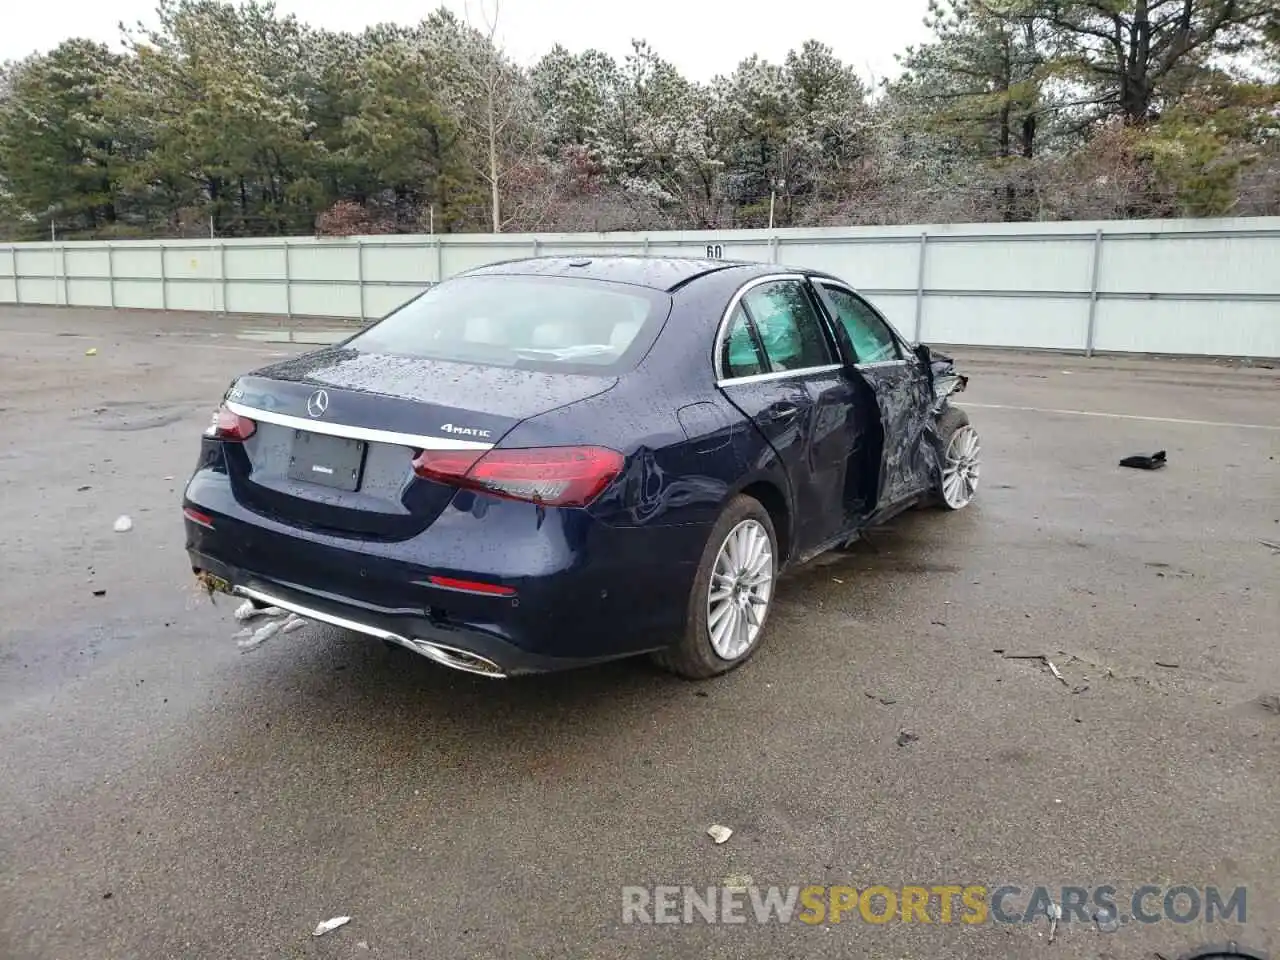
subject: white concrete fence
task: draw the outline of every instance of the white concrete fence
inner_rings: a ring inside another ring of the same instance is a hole
[[[399,236],[233,240],[184,240],[0,244],[0,304],[135,308],[376,320],[434,282],[488,262],[539,255],[651,254],[752,260],[825,269],[860,288],[908,336],[938,344],[1243,357],[1280,357],[1280,217],[1227,220],[1097,222],[596,234]]]

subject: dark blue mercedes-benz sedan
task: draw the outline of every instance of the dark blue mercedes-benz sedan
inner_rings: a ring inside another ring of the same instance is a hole
[[[341,343],[266,367],[233,381],[204,436],[199,463],[183,497],[187,545],[193,568],[208,586],[407,647],[445,666],[491,677],[541,672],[645,653],[684,678],[707,678],[739,666],[759,647],[782,572],[917,504],[963,509],[976,494],[980,452],[977,433],[949,398],[967,384],[950,359],[905,341],[855,289],[826,273],[757,263],[633,257],[534,258],[486,266],[447,280]]]

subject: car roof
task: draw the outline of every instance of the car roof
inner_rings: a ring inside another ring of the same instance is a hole
[[[740,271],[744,277],[756,274],[763,275],[779,271],[777,266],[758,262],[675,257],[610,255],[582,255],[516,259],[486,265],[466,271],[459,276],[513,275],[581,277],[641,286],[670,293],[703,276],[729,270]]]

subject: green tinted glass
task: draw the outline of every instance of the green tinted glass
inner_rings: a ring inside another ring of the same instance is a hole
[[[884,324],[869,307],[852,294],[834,287],[826,286],[826,291],[835,307],[840,321],[849,337],[859,363],[875,363],[898,359],[898,354],[894,339]]]
[[[744,298],[762,340],[766,354],[775,371],[806,369],[830,364],[832,358],[817,314],[801,282],[788,280],[765,284],[749,291]]]
[[[749,327],[744,311],[738,306],[732,315],[725,341],[724,354],[724,362],[725,376],[730,377],[750,376],[764,372],[763,365]]]

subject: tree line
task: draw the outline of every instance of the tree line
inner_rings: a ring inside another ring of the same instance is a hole
[[[260,1],[160,0],[153,27],[123,28],[119,50],[80,38],[0,68],[0,238],[293,235],[410,232],[615,230],[1280,214],[1280,6],[1273,0],[930,0],[928,41],[899,54],[900,74],[871,88],[825,44],[809,40],[778,64],[748,55],[729,76],[693,82],[642,40],[619,62],[605,53],[555,47],[529,69],[516,65],[494,41],[497,23],[469,24],[442,8],[415,26],[378,25],[358,34],[319,30]]]

